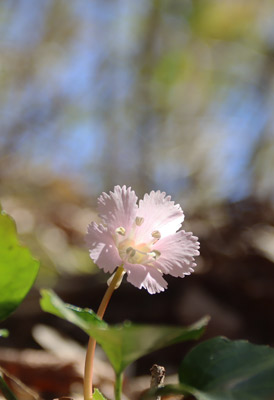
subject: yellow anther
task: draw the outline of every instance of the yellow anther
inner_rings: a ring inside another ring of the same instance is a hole
[[[160,239],[161,237],[161,233],[157,230],[156,230],[152,232],[151,235],[152,237],[156,239]]]
[[[136,250],[131,247],[129,247],[126,249],[126,253],[127,253],[129,257],[134,257],[136,253]]]
[[[160,257],[161,254],[160,251],[156,250],[154,250],[150,253],[149,253],[155,260],[159,257]]]
[[[125,228],[123,227],[120,227],[116,228],[115,232],[120,235],[125,236],[126,232]]]
[[[138,217],[138,215],[135,219],[135,222],[137,226],[141,226],[143,224],[144,220],[144,218],[142,217]]]

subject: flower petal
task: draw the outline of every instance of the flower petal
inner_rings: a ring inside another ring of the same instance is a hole
[[[154,231],[159,231],[162,238],[174,233],[180,228],[185,216],[179,204],[175,205],[170,196],[166,196],[166,193],[158,191],[156,192],[152,191],[149,195],[145,193],[144,199],[140,200],[138,212],[137,213],[138,217],[144,218],[143,224],[138,229],[136,233],[136,240],[140,242],[145,242],[152,239],[151,234]]]
[[[162,278],[162,273],[155,268],[154,267],[137,264],[124,263],[124,267],[127,272],[127,278],[128,282],[129,282],[135,286],[140,289],[143,288],[147,290],[149,294],[154,294],[163,291],[167,288],[167,282]]]
[[[88,227],[88,232],[86,236],[86,243],[88,244],[91,258],[98,266],[100,268],[104,270],[104,272],[108,272],[112,273],[116,267],[122,264],[122,261],[119,255],[117,248],[111,235],[107,228],[102,225],[103,224],[98,225],[93,221]]]
[[[132,191],[130,187],[128,188],[124,185],[123,187],[117,186],[114,187],[114,191],[108,194],[104,193],[98,198],[98,211],[101,218],[104,224],[106,224],[111,232],[114,233],[115,229],[119,227],[125,228],[126,232],[129,231],[136,216],[137,208],[137,197],[134,191]]]
[[[161,255],[154,263],[155,267],[161,270],[165,274],[169,274],[176,277],[182,277],[191,273],[196,265],[194,261],[194,256],[199,256],[199,243],[197,237],[193,236],[191,232],[186,232],[182,230],[176,233],[165,238],[161,239],[153,246],[153,250],[159,251]]]

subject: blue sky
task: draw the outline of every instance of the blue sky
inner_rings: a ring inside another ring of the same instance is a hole
[[[140,150],[137,145],[139,139],[137,110],[147,109],[146,103],[137,105],[135,112],[131,108],[139,67],[133,64],[140,45],[140,24],[147,11],[147,2],[74,1],[68,8],[71,21],[60,20],[60,24],[64,23],[73,29],[77,26],[73,35],[65,44],[61,43],[57,31],[56,40],[52,39],[40,46],[46,31],[47,15],[54,1],[41,1],[38,8],[34,0],[20,1],[18,8],[13,6],[13,0],[1,4],[2,14],[0,47],[9,57],[13,54],[28,53],[37,47],[42,56],[35,59],[31,78],[21,82],[19,88],[17,78],[12,79],[0,112],[2,127],[8,131],[15,118],[25,118],[28,122],[17,147],[20,156],[27,157],[35,165],[49,164],[53,171],[62,176],[70,174],[96,186],[101,190],[104,165],[110,160],[117,164],[112,166],[125,179],[142,167]],[[256,144],[262,134],[270,112],[263,95],[252,78],[253,66],[242,60],[231,69],[240,83],[216,91],[200,121],[200,134],[213,142],[208,152],[208,174],[214,174],[214,169],[218,169],[216,196],[238,200],[250,194],[252,178],[251,158]],[[183,160],[161,159],[148,173],[156,186],[176,194],[177,186],[187,191],[191,172]],[[152,152],[153,159],[159,143],[148,143],[144,151]],[[109,142],[111,135],[115,135],[118,145],[114,150]],[[222,127],[218,144],[214,142],[218,126]],[[56,99],[60,112],[55,114],[53,105]],[[157,138],[157,133],[147,136]],[[214,133],[211,139],[210,128]],[[159,122],[156,118],[156,130]],[[126,137],[133,137],[129,142]]]

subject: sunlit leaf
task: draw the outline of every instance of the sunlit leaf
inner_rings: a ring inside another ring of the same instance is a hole
[[[21,246],[18,240],[16,230],[15,224],[11,217],[7,215],[4,211],[0,210],[0,283],[0,321],[5,319],[22,301],[32,286],[36,277],[39,267],[38,263],[32,256],[30,252],[27,248]]]
[[[159,390],[158,394],[189,394],[194,395],[197,400],[273,400],[274,396],[274,349],[267,346],[257,345],[252,344],[246,341],[231,341],[225,338],[218,337],[202,343],[197,346],[186,356],[181,365],[179,372],[180,385],[171,385]]]
[[[8,330],[4,329],[0,329],[0,337],[7,337],[9,334]]]
[[[85,309],[78,307],[65,303],[52,291],[43,289],[41,292],[42,297],[40,301],[41,306],[43,310],[50,313],[67,320],[71,322],[79,327],[85,331],[94,327],[99,327],[105,328],[109,326],[97,316],[92,310],[87,308]]]
[[[100,392],[98,389],[95,389],[93,395],[93,400],[107,400]]]
[[[198,339],[202,334],[208,322],[208,316],[202,319],[196,323],[188,327],[141,325],[137,325],[130,322],[111,326],[98,319],[93,311],[87,309],[83,309],[66,304],[51,291],[43,290],[42,293],[41,306],[43,310],[49,312],[65,319],[73,323],[82,329],[88,334],[96,339],[97,342],[101,345],[108,357],[115,371],[118,373],[122,372],[127,366],[139,358],[154,351],[172,344],[189,340]]]

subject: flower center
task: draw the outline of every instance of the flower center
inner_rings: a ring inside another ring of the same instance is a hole
[[[135,223],[128,234],[123,226],[116,229],[116,237],[115,242],[122,260],[127,261],[133,264],[140,264],[152,262],[152,261],[157,259],[161,254],[158,250],[152,250],[151,248],[161,237],[160,232],[156,230],[151,233],[152,240],[148,243],[142,243],[136,244],[133,239],[135,235],[136,229],[137,227],[142,225],[145,218],[137,217],[136,216]],[[121,240],[121,237],[127,237]]]
[[[119,243],[118,248],[119,253],[122,260],[128,261],[133,264],[141,264],[149,260],[151,254],[151,250],[147,244],[143,243],[136,245],[134,241],[129,239],[125,239],[125,240]]]

